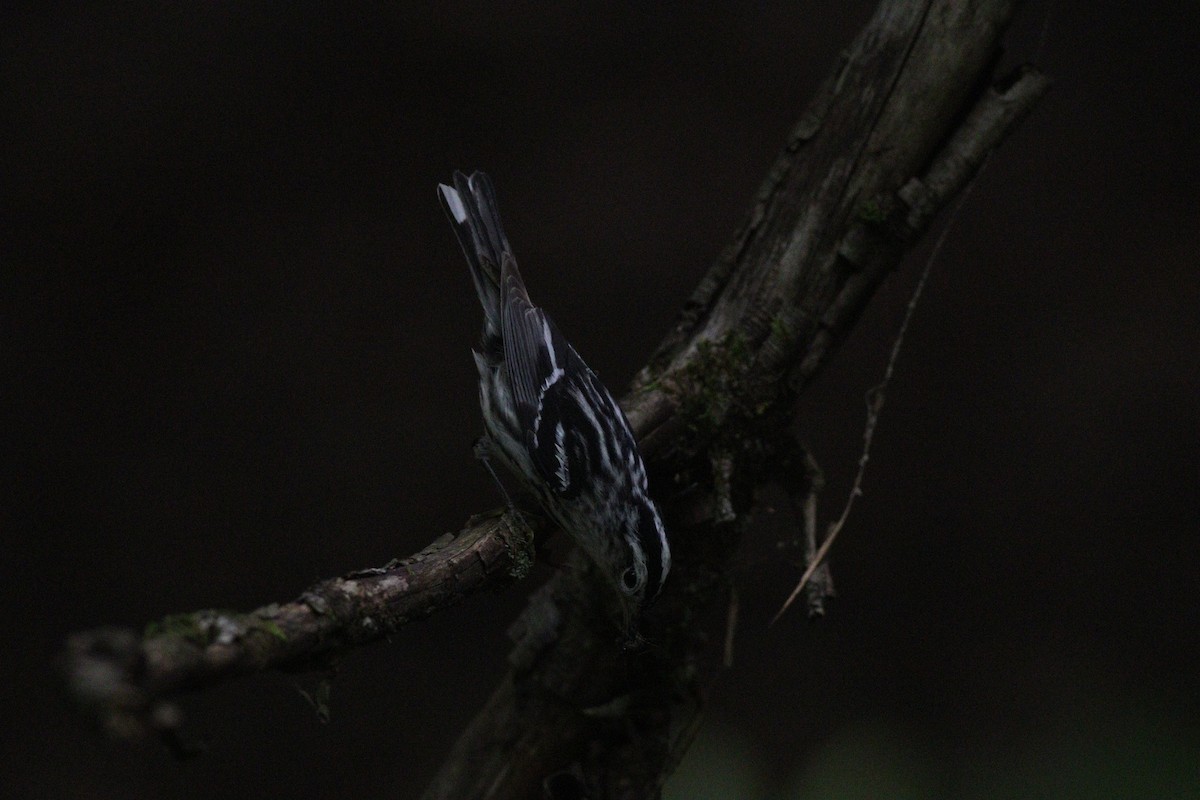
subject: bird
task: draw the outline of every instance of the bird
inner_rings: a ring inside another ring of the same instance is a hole
[[[508,497],[489,462],[494,457],[529,488],[544,512],[576,542],[621,600],[627,619],[636,619],[660,592],[671,568],[671,551],[660,511],[649,495],[646,470],[630,425],[618,402],[578,354],[547,313],[531,301],[503,227],[492,182],[485,173],[477,171],[468,176],[456,170],[450,185],[438,184],[438,194],[463,251],[483,312],[482,335],[473,353],[479,377],[479,393],[485,433],[476,443],[475,452]]]

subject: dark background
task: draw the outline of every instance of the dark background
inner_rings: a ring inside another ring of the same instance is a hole
[[[612,388],[622,389],[730,234],[804,104],[873,3],[771,3],[500,6],[195,3],[12,9],[3,30],[3,397],[9,410],[0,586],[5,604],[0,781],[16,797],[142,798],[416,796],[504,669],[505,628],[546,571],[501,594],[480,596],[344,661],[324,727],[285,676],[251,678],[185,701],[193,732],[210,742],[207,755],[179,764],[156,746],[113,745],[92,735],[66,705],[51,664],[69,631],[208,606],[242,608],[294,597],[311,581],[407,554],[498,500],[469,448],[480,427],[470,355],[480,316],[461,256],[433,194],[454,168],[490,170],[531,290]],[[1200,793],[1199,413],[1200,177],[1196,59],[1197,4],[1054,3],[1044,48],[1037,52],[1046,6],[1027,6],[1009,38],[1008,64],[1034,58],[1057,81],[1050,95],[990,163],[952,231],[912,329],[886,406],[862,499],[832,557],[840,596],[816,625],[796,613],[765,627],[797,576],[774,548],[793,522],[786,505],[761,514],[738,572],[742,605],[735,667],[718,678],[703,734],[671,787],[677,797],[1178,797]],[[832,365],[804,398],[798,424],[830,476],[825,512],[840,509],[861,445],[864,391],[876,382],[928,243],[892,278]]]

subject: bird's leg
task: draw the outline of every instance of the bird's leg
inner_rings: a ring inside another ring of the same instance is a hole
[[[473,453],[476,459],[480,461],[487,470],[501,493],[510,512],[516,512],[516,507],[506,489],[491,464],[491,442],[485,434],[476,439],[473,446]]]

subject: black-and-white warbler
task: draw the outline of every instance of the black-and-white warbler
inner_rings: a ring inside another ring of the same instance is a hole
[[[480,171],[468,177],[456,171],[452,186],[439,185],[439,195],[465,254],[484,313],[482,341],[474,355],[480,378],[480,397],[486,434],[476,452],[484,460],[493,453],[532,490],[545,511],[574,539],[627,601],[627,612],[639,610],[656,597],[670,568],[670,551],[660,514],[647,493],[646,472],[628,421],[615,400],[542,309],[531,302],[506,238],[489,178]]]

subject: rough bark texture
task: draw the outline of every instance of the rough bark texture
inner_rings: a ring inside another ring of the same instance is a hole
[[[537,592],[510,632],[514,643],[508,675],[453,748],[426,798],[654,797],[692,739],[703,702],[699,664],[710,642],[702,620],[726,596],[727,578],[755,487],[769,480],[805,481],[804,453],[786,434],[797,394],[829,357],[884,278],[991,151],[1037,102],[1048,82],[1030,67],[998,80],[991,73],[1014,1],[885,2],[848,50],[792,132],[733,242],[706,275],[624,402],[651,472],[652,490],[665,509],[674,554],[671,580],[643,626],[646,646],[627,648],[588,563],[578,556]],[[278,667],[293,668],[382,637],[412,618],[425,616],[481,586],[528,567],[533,532],[507,515],[472,519],[458,535],[444,538],[407,561],[320,583],[295,602],[238,614],[211,611],[168,618],[142,635],[107,628],[73,636],[64,659],[72,690],[109,730],[174,732],[178,722],[168,697],[240,674]]]
[[[513,513],[474,516],[459,534],[446,534],[410,558],[317,583],[292,602],[268,605],[246,613],[212,609],[173,615],[147,625],[141,636],[129,629],[111,627],[78,633],[68,639],[62,665],[70,688],[80,705],[111,733],[127,737],[156,732],[174,746],[181,717],[168,698],[246,674],[272,669],[318,669],[324,658],[382,639],[411,620],[423,618],[481,588],[524,576],[533,562],[533,530]]]

